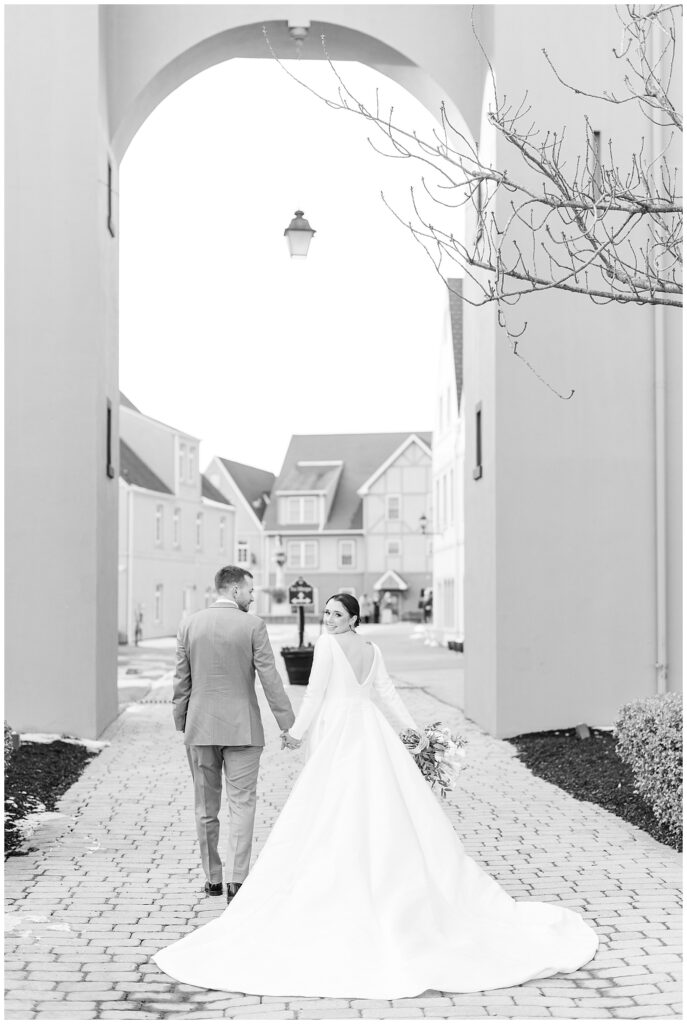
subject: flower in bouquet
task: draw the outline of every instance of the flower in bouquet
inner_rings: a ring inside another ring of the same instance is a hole
[[[466,740],[463,736],[453,733],[439,721],[422,730],[406,729],[399,735],[423,775],[433,788],[438,784],[442,797],[446,797],[447,793],[455,787],[459,772],[464,766]]]

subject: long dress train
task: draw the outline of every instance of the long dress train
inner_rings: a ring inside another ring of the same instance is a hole
[[[308,758],[250,874],[224,914],[157,953],[153,959],[168,975],[194,986],[252,994],[390,999],[418,995],[428,989],[459,993],[496,989],[579,969],[594,956],[600,940],[577,912],[551,903],[515,901],[466,852],[435,796],[372,696],[401,727],[416,726],[389,679],[378,646],[367,678],[360,684],[336,637],[324,634],[317,640],[310,682],[291,734],[299,738],[307,732]]]

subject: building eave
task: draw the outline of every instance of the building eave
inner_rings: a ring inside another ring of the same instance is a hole
[[[366,481],[358,488],[357,493],[360,497],[366,496],[373,485],[394,463],[412,443],[417,443],[418,445],[431,460],[432,450],[416,433],[411,433],[404,441]]]

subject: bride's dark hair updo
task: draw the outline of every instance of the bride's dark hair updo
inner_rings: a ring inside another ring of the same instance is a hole
[[[352,595],[348,593],[338,593],[329,597],[326,603],[332,600],[340,602],[351,616],[356,616],[357,621],[354,628],[360,624],[360,606],[358,600]]]

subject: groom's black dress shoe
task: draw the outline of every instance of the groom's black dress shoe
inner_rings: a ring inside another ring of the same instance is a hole
[[[204,888],[205,893],[209,895],[217,896],[221,896],[223,891],[223,886],[222,882],[216,883],[211,883],[206,881]]]
[[[227,904],[229,904],[237,893],[240,888],[242,884],[241,882],[231,882],[227,884]]]

